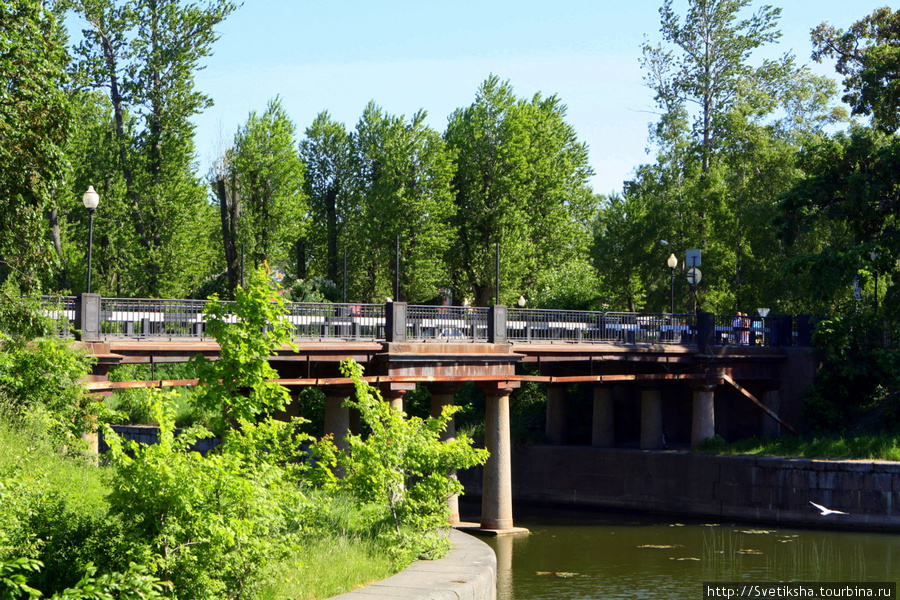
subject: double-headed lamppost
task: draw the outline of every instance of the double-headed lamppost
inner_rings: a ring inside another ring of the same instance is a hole
[[[678,259],[673,252],[667,260],[667,264],[670,269],[671,273],[670,282],[670,314],[674,314],[674,284],[675,270],[678,265]]]
[[[99,203],[99,195],[94,189],[91,184],[83,196],[83,203],[89,214],[89,235],[88,252],[87,275],[87,286],[86,293],[90,294],[91,290],[92,249],[93,223],[94,213]]]

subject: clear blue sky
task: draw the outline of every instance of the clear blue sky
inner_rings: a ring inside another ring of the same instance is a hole
[[[220,27],[221,37],[196,80],[199,88],[214,98],[215,105],[197,118],[197,148],[203,171],[252,110],[263,111],[268,100],[279,94],[300,135],[322,109],[352,129],[370,99],[391,113],[409,115],[422,107],[428,112],[430,125],[442,132],[452,110],[472,103],[478,85],[492,73],[510,81],[518,96],[557,94],[568,107],[568,120],[588,146],[596,175],[592,183],[598,194],[620,190],[636,166],[647,162],[647,125],[655,120],[651,93],[643,84],[638,62],[643,39],[659,40],[659,1],[653,0],[417,0],[249,0]],[[769,3],[782,8],[780,27],[783,35],[777,54],[791,50],[802,64],[810,63],[809,29],[824,21],[844,29],[882,4],[839,0],[778,0]],[[815,71],[837,77],[831,64],[815,67]],[[687,0],[675,0],[682,13]]]

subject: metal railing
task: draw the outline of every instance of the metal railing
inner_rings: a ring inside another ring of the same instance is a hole
[[[113,338],[123,337],[140,339],[153,338],[203,338],[205,333],[203,309],[209,300],[132,299],[110,298],[102,298],[100,304],[100,331],[103,336]]]
[[[41,299],[49,317],[55,321],[54,333],[60,337],[72,337],[75,321],[77,297],[73,296],[42,296]]]
[[[774,333],[776,337],[774,318],[745,315],[741,316],[733,315],[714,315],[714,337],[711,344],[718,346],[770,346]]]
[[[294,339],[330,340],[476,342],[509,341],[519,343],[546,343],[675,344],[709,346],[776,346],[809,345],[810,327],[808,318],[781,315],[768,317],[701,314],[660,314],[487,307],[431,306],[391,303],[381,305],[354,303],[286,303],[287,319],[292,325]],[[104,298],[93,295],[93,312],[84,311],[80,297],[45,298],[47,313],[73,325],[81,322],[86,333],[93,324],[91,339],[133,338],[138,339],[208,339],[203,311],[209,300],[136,299]],[[70,330],[61,325],[58,335],[71,335]]]
[[[406,311],[406,337],[411,340],[426,341],[434,340],[439,341],[465,341],[484,342],[488,341],[488,321],[489,309],[484,307],[436,306],[415,305],[408,305]]]
[[[358,340],[377,340],[385,338],[385,305],[317,303],[286,303],[288,314],[287,319],[293,324],[293,338],[298,339],[335,339]]]

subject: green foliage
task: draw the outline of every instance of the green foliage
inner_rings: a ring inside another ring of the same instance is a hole
[[[123,573],[108,573],[95,577],[97,570],[91,563],[87,565],[82,579],[72,587],[54,594],[51,600],[148,600],[171,597],[167,593],[172,587],[170,582],[161,581],[148,573],[147,567],[131,563],[127,571]],[[0,600],[13,600],[25,593],[29,599],[44,596],[40,591],[27,585],[25,572],[39,572],[44,565],[39,561],[30,559],[21,558],[12,561],[0,562],[0,585],[4,585],[5,589],[0,589]]]
[[[900,315],[900,305],[896,301],[891,277],[900,248],[896,234],[900,225],[893,206],[896,195],[895,173],[900,166],[900,143],[895,138],[867,128],[853,127],[849,132],[836,134],[807,149],[801,156],[801,163],[807,175],[781,197],[781,215],[777,222],[780,238],[802,252],[784,266],[787,272],[802,278],[802,292],[810,296],[813,308],[823,312],[853,310],[856,303],[851,297],[852,281],[859,275],[870,299],[874,294],[871,285],[876,274],[882,274],[881,284],[885,294],[885,312],[895,318]],[[875,262],[870,258],[873,251],[877,253]]]
[[[348,435],[349,451],[337,460],[345,473],[339,485],[347,489],[362,502],[371,503],[378,507],[377,517],[390,524],[389,534],[400,557],[441,556],[449,547],[449,541],[440,533],[448,528],[449,509],[445,501],[451,494],[463,492],[460,482],[448,475],[453,471],[485,463],[487,451],[473,448],[470,439],[461,434],[453,441],[442,442],[439,437],[455,411],[455,407],[447,407],[439,418],[408,417],[381,399],[379,392],[361,380],[362,367],[348,358],[341,366],[344,375],[353,379],[356,393],[346,404],[360,411],[362,421],[369,427],[371,433],[365,439],[357,435]]]
[[[305,191],[309,198],[309,219],[317,227],[311,227],[307,239],[302,248],[305,254],[308,249],[312,269],[330,281],[337,282],[341,271],[339,250],[347,249],[349,240],[344,230],[351,207],[351,194],[353,187],[353,176],[351,138],[344,125],[333,120],[327,112],[321,112],[305,131],[305,138],[300,142],[299,149],[300,155],[306,166]],[[307,279],[307,272],[298,273],[298,278]],[[302,270],[308,266],[303,263]]]
[[[316,302],[320,303],[329,302],[341,302],[341,291],[333,281],[316,277],[318,278],[298,279],[289,285],[290,300],[297,302]]]
[[[130,239],[128,252],[119,254],[120,264],[103,266],[103,258],[113,258],[113,254],[101,254],[101,271],[111,274],[122,272],[132,295],[145,297],[183,295],[210,274],[212,257],[209,235],[216,224],[211,204],[206,202],[204,188],[193,172],[194,153],[192,117],[212,102],[194,88],[194,76],[218,36],[215,28],[237,7],[232,1],[220,0],[188,5],[173,1],[137,0],[118,2],[112,0],[67,0],[64,4],[87,23],[76,49],[76,84],[81,88],[107,91],[109,114],[99,115],[105,127],[93,127],[91,135],[103,135],[101,145],[113,152],[105,154],[108,161],[93,171],[79,174],[78,189],[69,197],[76,202],[87,182],[93,183],[102,197],[97,213],[128,216],[110,221],[118,239]],[[133,229],[129,233],[120,232],[124,225]]]
[[[270,414],[283,408],[291,399],[287,388],[267,380],[277,378],[278,374],[268,361],[268,357],[284,345],[294,348],[291,339],[292,326],[285,316],[284,302],[264,266],[252,271],[247,288],[237,288],[235,303],[210,302],[204,308],[208,333],[215,338],[220,347],[219,359],[211,361],[199,355],[194,359],[197,365],[199,384],[203,388],[196,401],[200,408],[218,413],[222,419],[214,426],[221,433],[235,420],[251,420],[260,415]]]
[[[124,534],[132,543],[129,553],[154,563],[158,575],[172,581],[179,598],[252,597],[260,584],[284,560],[296,552],[296,534],[305,526],[309,503],[296,484],[298,468],[285,462],[295,454],[299,441],[287,424],[270,421],[257,425],[241,421],[241,430],[233,432],[218,451],[205,456],[187,450],[197,439],[211,434],[205,429],[192,428],[174,436],[174,408],[161,391],[153,408],[154,417],[160,424],[160,443],[148,446],[124,442],[110,429],[106,429],[115,473],[109,498],[110,512],[121,520]]]
[[[895,392],[900,384],[900,357],[892,350],[883,346],[884,333],[882,321],[868,313],[836,316],[819,322],[814,331],[813,343],[820,350],[822,363],[813,386],[806,400],[805,410],[807,418],[817,428],[833,431],[840,431],[865,422],[867,414],[878,423],[878,429],[890,431],[900,425],[900,400]]]
[[[529,101],[516,98],[509,83],[492,76],[480,85],[474,104],[453,112],[444,136],[448,146],[456,155],[457,167],[454,181],[456,210],[453,224],[457,231],[457,240],[447,258],[453,278],[454,297],[474,297],[476,305],[492,304],[495,294],[495,246],[501,245],[501,277],[505,296],[500,302],[508,304],[525,292],[531,296],[540,286],[543,272],[559,269],[585,247],[588,241],[588,229],[594,201],[587,184],[592,172],[588,162],[586,145],[578,141],[574,129],[565,121],[566,107],[558,97],[536,95]]]
[[[0,3],[0,105],[0,247],[0,281],[13,270],[25,275],[31,285],[53,262],[46,239],[47,224],[45,212],[55,205],[52,194],[61,181],[67,166],[63,151],[69,130],[70,110],[68,97],[63,88],[68,57],[64,33],[55,14],[41,0],[13,0]]]
[[[852,107],[854,114],[872,115],[874,125],[884,131],[893,132],[900,126],[900,81],[897,77],[900,66],[900,51],[897,44],[900,39],[900,14],[887,6],[877,9],[870,15],[855,23],[845,32],[823,23],[813,30],[812,38],[815,49],[812,57],[819,62],[824,58],[836,58],[836,71],[844,77],[845,94],[842,99]]]
[[[81,434],[93,427],[89,418],[101,413],[102,405],[88,394],[83,384],[94,361],[84,349],[73,346],[68,340],[59,337],[54,333],[63,326],[45,313],[40,298],[29,294],[22,294],[13,278],[8,278],[0,287],[0,407],[19,415],[45,420],[52,429],[60,444],[72,444]]]
[[[654,91],[661,116],[650,132],[657,151],[655,163],[638,167],[635,178],[626,184],[622,199],[612,199],[597,224],[593,260],[610,290],[613,309],[660,311],[669,305],[670,279],[665,260],[671,252],[678,258],[675,312],[686,312],[694,308],[688,303],[683,270],[686,249],[702,249],[703,280],[698,289],[699,309],[723,312],[765,306],[788,312],[798,295],[777,268],[785,261],[784,248],[776,242],[770,222],[778,213],[778,193],[790,187],[799,175],[795,160],[796,150],[821,136],[822,127],[835,121],[841,114],[830,106],[834,85],[798,66],[791,55],[758,61],[753,54],[778,39],[779,9],[764,5],[750,13],[751,0],[690,0],[683,15],[677,13],[671,0],[665,0],[660,8],[661,42],[644,44],[642,61],[647,85]],[[670,247],[660,247],[659,239],[668,240]]]

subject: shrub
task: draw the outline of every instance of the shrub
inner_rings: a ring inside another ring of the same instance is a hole
[[[406,415],[381,399],[380,393],[362,380],[362,367],[350,359],[341,365],[343,375],[353,379],[356,395],[345,403],[360,411],[361,419],[371,431],[366,438],[356,435],[348,435],[349,451],[338,456],[338,462],[345,474],[338,485],[346,488],[362,502],[374,504],[378,509],[377,518],[386,521],[390,526],[386,531],[393,540],[399,561],[419,556],[428,558],[440,556],[449,548],[449,541],[441,534],[448,529],[449,509],[445,502],[450,495],[462,493],[462,485],[449,475],[452,471],[471,467],[486,462],[488,451],[473,448],[470,439],[463,434],[448,442],[441,442],[441,433],[456,410],[453,406],[445,407],[441,417],[423,419]]]

